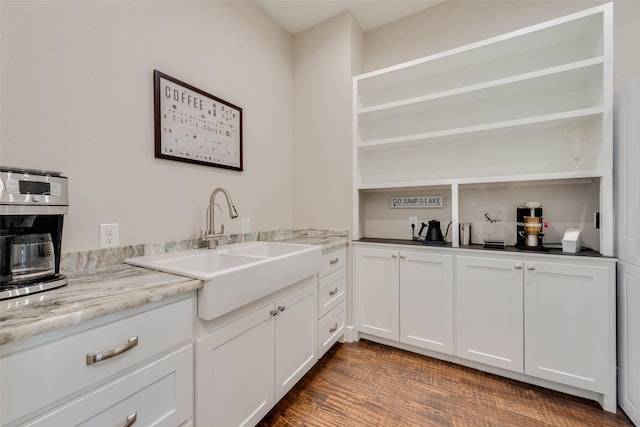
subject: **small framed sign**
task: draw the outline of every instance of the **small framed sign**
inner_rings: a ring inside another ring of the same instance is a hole
[[[445,208],[445,197],[442,195],[431,195],[427,196],[390,196],[390,208]]]
[[[242,109],[230,103],[160,72],[154,69],[154,111],[155,133],[155,157],[241,171],[243,170],[242,135]]]

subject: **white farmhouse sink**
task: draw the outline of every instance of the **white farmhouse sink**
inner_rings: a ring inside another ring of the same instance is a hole
[[[130,258],[124,261],[130,264],[202,280],[205,284],[198,292],[198,316],[203,319],[210,320],[279,290],[320,271],[322,251],[320,246],[272,242],[248,242],[219,247],[215,249],[202,249]]]

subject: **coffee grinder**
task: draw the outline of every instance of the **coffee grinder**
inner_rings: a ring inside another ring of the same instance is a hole
[[[60,263],[63,219],[68,210],[68,193],[67,178],[56,172],[0,166],[0,300],[18,297],[67,285],[67,278],[60,274]]]
[[[522,202],[517,208],[517,220],[516,247],[523,250],[530,250],[547,251],[548,249],[543,246],[542,241],[544,234],[542,229],[548,225],[543,221],[542,211],[542,204],[539,202]]]

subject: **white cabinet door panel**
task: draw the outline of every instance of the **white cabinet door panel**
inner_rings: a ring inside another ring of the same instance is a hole
[[[559,263],[527,262],[525,277],[525,373],[531,375],[602,393],[609,393],[609,384],[607,371],[610,345],[608,302],[611,297],[608,272],[607,267],[600,267]]]
[[[453,257],[449,255],[440,255],[429,253],[407,252],[400,252],[400,341],[423,348],[449,354],[453,354]]]
[[[634,421],[636,425],[640,425],[640,267],[620,262],[618,280],[618,312],[619,360],[619,403],[627,415]]]
[[[616,234],[617,257],[621,260],[640,266],[640,169],[637,162],[640,158],[640,76],[629,82],[616,98],[615,131],[615,166]]]
[[[355,280],[356,294],[355,301],[356,323],[358,331],[397,341],[399,340],[399,274],[398,251],[366,248],[356,248],[354,252],[355,264]]]
[[[317,308],[317,286],[315,280],[311,284],[277,301],[275,306],[278,313],[275,319],[275,396],[276,402],[282,398],[303,376],[316,362],[318,358],[318,348],[317,329],[318,325]]]
[[[510,260],[459,256],[457,260],[456,333],[456,355],[463,358],[514,371],[523,373],[523,276],[522,263]]]
[[[256,310],[250,314],[196,341],[196,423],[199,427],[255,425],[274,406],[274,324],[270,314],[274,304],[268,304]]]

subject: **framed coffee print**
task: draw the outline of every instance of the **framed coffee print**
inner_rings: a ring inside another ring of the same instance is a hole
[[[241,171],[243,170],[242,142],[242,109],[226,101],[154,69],[154,111],[155,133],[155,157]]]

